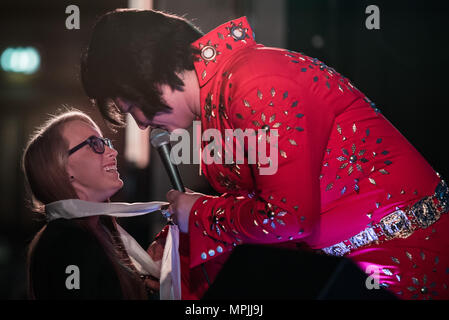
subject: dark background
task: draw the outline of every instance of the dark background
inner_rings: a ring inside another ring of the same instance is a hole
[[[408,139],[443,177],[449,176],[447,141],[447,69],[448,7],[444,1],[429,1],[295,0],[212,0],[155,0],[154,8],[186,16],[205,32],[226,21],[245,15],[255,30],[257,42],[270,46],[282,47],[301,52],[321,60],[341,73],[378,105],[382,112]],[[97,110],[90,107],[79,80],[79,58],[82,50],[87,46],[94,21],[102,14],[113,9],[127,7],[128,1],[109,0],[93,1],[57,1],[41,0],[37,1],[1,1],[0,6],[0,51],[16,46],[35,46],[42,56],[39,72],[29,76],[15,75],[0,71],[0,299],[26,299],[25,253],[27,245],[42,224],[26,205],[20,161],[24,146],[33,130],[60,107],[66,105],[79,108],[93,117],[103,130],[104,135],[112,138],[119,152],[119,169],[126,186],[112,199],[118,201],[140,201],[163,200],[170,187],[157,156],[151,150],[150,165],[140,170],[123,158],[124,131],[112,132],[106,127]],[[158,215],[132,219],[122,219],[121,223],[145,248],[164,223]],[[206,193],[213,192],[203,177],[197,177],[198,168],[193,165],[182,165],[181,171],[185,184],[194,190]],[[380,8],[380,30],[367,30],[365,26],[365,8],[372,3]],[[65,8],[72,3],[80,8],[81,26],[80,30],[67,30]]]

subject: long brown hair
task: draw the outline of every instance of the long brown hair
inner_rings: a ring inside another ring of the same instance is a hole
[[[68,122],[79,120],[92,126],[101,132],[93,120],[86,114],[76,109],[72,109],[53,116],[35,131],[24,150],[22,162],[30,204],[32,211],[45,215],[45,205],[54,201],[79,198],[70,181],[66,168],[68,155],[67,151],[69,147],[68,142],[63,138],[62,130]],[[121,262],[118,257],[119,244],[113,243],[111,237],[107,234],[116,232],[115,225],[115,219],[111,217],[104,217],[103,221],[110,220],[106,227],[109,232],[100,232],[89,223],[88,218],[81,218],[72,220],[85,230],[96,237],[111,262],[118,277],[124,299],[147,299],[147,294],[143,283],[136,274]],[[27,257],[28,291],[30,299],[35,299],[33,287],[33,277],[31,269],[35,248],[45,230],[46,224],[35,236],[29,245]]]

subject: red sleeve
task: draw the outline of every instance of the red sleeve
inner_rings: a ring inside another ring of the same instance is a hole
[[[274,174],[262,175],[258,164],[251,165],[256,188],[253,193],[238,196],[227,194],[220,197],[204,197],[199,199],[192,208],[189,222],[191,266],[200,264],[241,243],[273,243],[296,239],[305,238],[310,235],[319,222],[320,204],[320,191],[319,176],[323,157],[334,116],[332,112],[320,114],[314,109],[325,110],[322,106],[329,97],[318,91],[309,94],[306,90],[314,91],[314,88],[305,88],[294,81],[284,77],[262,77],[246,83],[238,90],[244,94],[234,96],[227,109],[234,129],[261,129],[270,127],[270,144],[266,146],[268,155],[270,146],[274,146],[277,164],[277,170]],[[271,138],[274,129],[278,131],[278,141]]]

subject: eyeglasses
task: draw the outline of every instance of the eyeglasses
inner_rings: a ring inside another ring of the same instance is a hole
[[[113,146],[111,140],[107,138],[103,138],[95,136],[91,136],[79,144],[68,151],[69,156],[78,150],[86,145],[89,145],[95,153],[102,154],[105,152],[105,146],[106,144],[109,148],[113,149]]]

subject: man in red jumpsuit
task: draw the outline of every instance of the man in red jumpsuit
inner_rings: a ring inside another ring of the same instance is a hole
[[[244,17],[226,23],[191,42],[193,68],[175,69],[174,73],[182,82],[178,88],[165,78],[157,79],[157,66],[153,65],[145,84],[159,94],[162,102],[160,111],[150,109],[141,97],[125,78],[114,79],[113,73],[98,90],[99,78],[94,78],[100,59],[94,59],[96,35],[83,61],[83,82],[87,92],[104,112],[107,99],[113,101],[120,111],[132,113],[140,127],[186,128],[195,119],[201,120],[201,130],[216,129],[225,137],[225,129],[252,129],[267,136],[268,149],[277,151],[275,174],[261,174],[261,169],[268,166],[258,162],[251,164],[246,156],[244,163],[225,163],[223,154],[211,155],[222,159],[221,163],[202,164],[201,168],[213,188],[223,194],[218,197],[172,190],[167,195],[171,210],[182,232],[180,251],[182,263],[183,299],[201,298],[235,246],[244,243],[278,244],[287,246],[302,243],[325,254],[350,257],[366,272],[373,275],[381,286],[403,299],[449,298],[449,261],[448,210],[449,192],[446,184],[420,154],[380,112],[376,105],[344,77],[318,60],[303,54],[257,44],[248,21]],[[166,27],[164,21],[180,22],[180,18],[146,10],[147,19],[154,19],[154,29],[148,31],[161,44],[153,50],[154,56],[171,47],[175,28]],[[135,11],[122,11],[111,14],[103,20],[103,26],[121,15],[139,16],[144,13]],[[151,66],[151,56],[144,52],[141,62]],[[165,59],[168,65],[178,51],[172,50]],[[163,231],[151,251],[163,242]],[[208,141],[202,141],[202,150],[207,150]],[[113,85],[120,81],[126,85]],[[106,115],[113,122],[113,115]],[[245,147],[245,156],[250,151]]]

